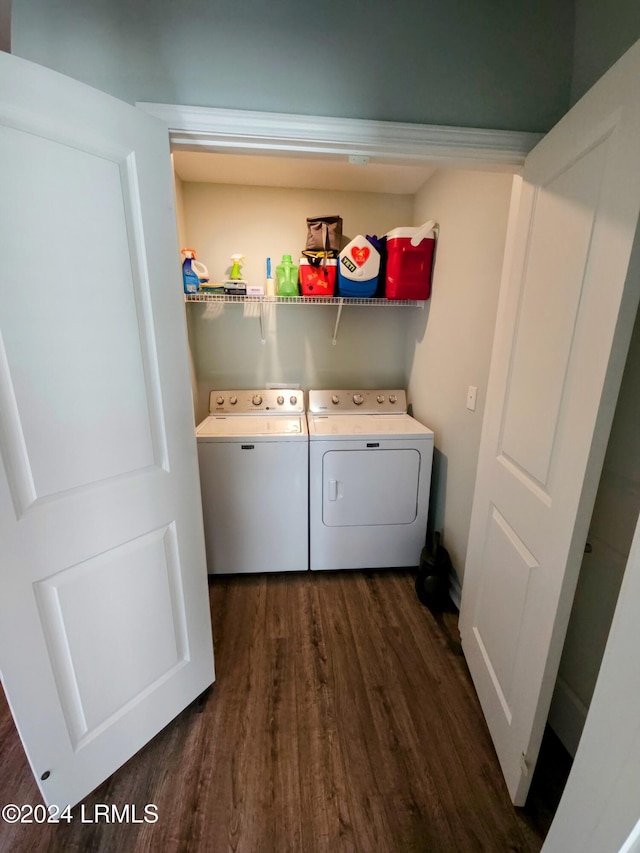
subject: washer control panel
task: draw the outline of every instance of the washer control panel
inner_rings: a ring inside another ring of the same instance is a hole
[[[279,389],[219,390],[211,390],[209,400],[209,414],[224,415],[240,414],[244,415],[256,413],[261,414],[301,414],[305,413],[304,402],[304,392],[299,389]]]
[[[309,401],[308,413],[315,414],[406,414],[407,410],[406,394],[404,390],[367,390],[357,389],[355,390],[312,390],[308,391]]]

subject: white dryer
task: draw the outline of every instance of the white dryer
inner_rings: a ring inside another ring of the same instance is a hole
[[[214,391],[210,393],[210,415],[196,428],[203,509],[205,539],[209,574],[280,572],[308,570],[308,437],[303,392],[297,389]]]
[[[310,472],[310,569],[315,570],[383,568],[417,566],[425,542],[434,438],[433,432],[407,414],[406,395],[403,390],[318,391],[310,390],[307,416],[309,432]]]

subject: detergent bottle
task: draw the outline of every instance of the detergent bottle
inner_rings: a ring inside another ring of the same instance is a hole
[[[205,265],[196,261],[196,253],[194,249],[185,248],[180,251],[185,257],[182,267],[184,291],[187,294],[199,292],[201,282],[205,282],[209,280],[208,270]]]
[[[291,255],[283,255],[281,264],[276,266],[277,296],[294,297],[299,295],[298,284],[298,267],[292,263],[292,259]]]

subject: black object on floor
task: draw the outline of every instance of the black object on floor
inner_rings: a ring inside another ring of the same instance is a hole
[[[420,602],[431,610],[438,611],[448,608],[449,604],[448,590],[449,586],[449,575],[452,568],[451,560],[447,551],[441,543],[440,533],[435,532],[431,538],[431,542],[422,549],[420,561],[415,583],[416,593]]]

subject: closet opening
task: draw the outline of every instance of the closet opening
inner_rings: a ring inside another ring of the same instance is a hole
[[[236,387],[242,382],[298,381],[301,387],[371,385],[405,386],[417,403],[418,416],[429,423],[443,401],[448,410],[441,428],[441,472],[463,462],[473,480],[477,460],[464,453],[462,436],[446,428],[459,426],[443,376],[434,381],[435,368],[446,371],[450,387],[461,378],[445,342],[468,336],[488,363],[492,342],[502,253],[492,261],[497,290],[485,294],[490,307],[479,328],[472,325],[462,306],[469,293],[461,289],[448,306],[448,325],[442,325],[432,300],[425,309],[401,312],[353,309],[333,355],[321,355],[334,321],[310,307],[279,311],[266,349],[249,325],[252,317],[245,306],[225,306],[223,310],[186,307],[193,368],[195,422],[206,414],[203,404],[211,387]],[[346,230],[355,232],[364,218],[366,233],[403,224],[418,225],[425,217],[441,218],[441,203],[446,191],[463,198],[462,186],[475,185],[474,193],[485,181],[485,201],[507,214],[511,181],[516,167],[455,168],[450,164],[383,164],[392,183],[358,183],[364,174],[375,175],[376,163],[357,164],[333,155],[311,158],[299,153],[236,154],[174,151],[180,245],[211,245],[213,265],[219,269],[241,240],[256,250],[246,269],[262,281],[266,251],[259,241],[273,224],[286,222],[284,242],[302,244],[305,216],[333,212],[343,215]],[[640,504],[637,471],[638,447],[630,443],[629,426],[640,405],[633,401],[634,363],[638,363],[639,334],[637,321],[592,519],[587,550],[581,572],[545,736],[529,800],[538,796],[537,783],[548,787],[549,824],[569,773],[600,665]],[[444,476],[432,491],[432,515],[440,524],[453,505]],[[448,286],[449,271],[440,253],[434,279],[434,294]],[[351,228],[341,206],[354,203],[357,195],[363,196],[356,227]],[[468,227],[469,207],[461,204],[452,220],[452,231]],[[354,184],[346,178],[345,164],[357,170]],[[434,399],[431,393],[434,383],[440,387],[443,400]],[[576,663],[587,645],[589,660]],[[622,472],[621,458],[627,454],[627,475]],[[212,260],[199,248],[199,255],[209,266]],[[210,224],[219,223],[215,239]],[[281,242],[271,254],[284,252]],[[332,172],[338,176],[336,184],[327,176]],[[384,197],[376,208],[375,196]],[[622,531],[621,515],[628,522]]]

